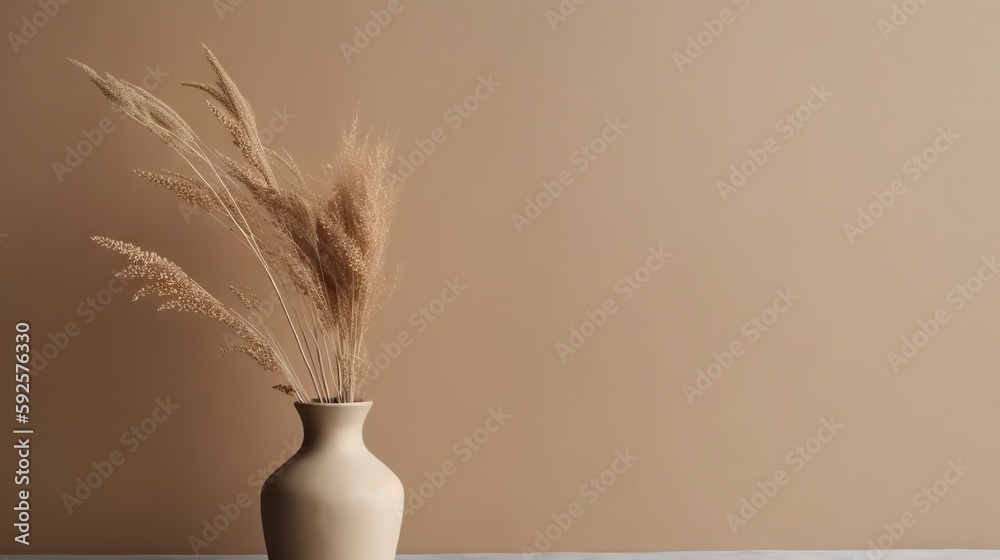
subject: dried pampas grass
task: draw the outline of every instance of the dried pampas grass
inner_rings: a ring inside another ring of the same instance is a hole
[[[286,381],[272,388],[305,401],[350,403],[360,399],[360,380],[370,366],[364,343],[365,328],[391,286],[383,271],[387,236],[395,205],[395,186],[386,172],[392,154],[384,138],[359,137],[357,117],[344,134],[338,158],[325,168],[326,192],[315,193],[289,154],[267,149],[260,140],[252,108],[208,47],[204,51],[217,79],[215,84],[183,83],[209,94],[208,109],[230,134],[242,160],[205,146],[191,127],[165,103],[142,88],[106,73],[103,77],[81,62],[70,61],[85,71],[113,105],[157,135],[187,162],[191,175],[166,170],[161,172],[136,171],[139,176],[172,192],[187,204],[206,212],[238,237],[259,261],[275,295],[282,318],[275,332],[270,329],[257,294],[231,287],[244,310],[236,311],[206,291],[171,261],[128,243],[97,236],[95,242],[125,256],[131,264],[118,274],[145,282],[135,296],[154,295],[167,298],[160,308],[190,311],[214,318],[233,330],[245,342],[229,349],[249,355],[266,370],[281,373]],[[284,331],[294,338],[295,350],[287,353],[276,336]]]

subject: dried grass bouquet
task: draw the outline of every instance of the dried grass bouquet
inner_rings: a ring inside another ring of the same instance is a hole
[[[219,301],[171,261],[131,244],[99,236],[93,238],[98,244],[123,254],[131,262],[118,275],[144,281],[133,299],[152,294],[167,298],[159,308],[201,313],[225,324],[244,342],[229,349],[245,353],[267,370],[281,373],[287,382],[273,387],[304,402],[356,402],[360,397],[359,381],[370,366],[363,339],[366,327],[391,285],[383,272],[388,230],[395,204],[395,188],[386,171],[392,153],[383,138],[358,137],[357,118],[344,135],[339,155],[334,164],[325,166],[324,194],[315,193],[288,153],[268,149],[261,143],[252,109],[212,52],[205,47],[207,58],[218,80],[215,84],[183,83],[208,94],[208,109],[227,130],[244,161],[239,161],[204,145],[189,125],[169,106],[143,88],[108,74],[101,76],[87,66],[75,60],[113,105],[157,135],[183,158],[190,168],[190,175],[167,171],[156,173],[137,171],[138,175],[173,192],[186,203],[209,214],[238,237],[260,263],[276,296],[281,317],[279,332],[287,327],[295,339],[294,363],[262,315],[261,299],[249,291],[230,287],[245,310],[238,311]],[[303,363],[309,379],[299,375]]]

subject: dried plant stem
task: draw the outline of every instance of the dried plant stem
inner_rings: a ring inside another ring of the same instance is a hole
[[[225,204],[216,189],[212,187],[212,183],[205,180],[200,171],[184,154],[180,153],[181,157],[206,185],[208,185],[223,209],[225,209],[231,222],[237,227],[249,245],[249,247],[263,267],[279,299],[280,305],[295,338],[299,350],[303,357],[315,389],[320,393],[316,379],[316,374],[308,358],[308,354],[302,347],[302,342],[298,332],[292,323],[288,305],[286,305],[284,296],[275,279],[271,268],[261,252],[255,236],[232,193],[219,175],[215,166],[211,163],[198,144],[189,147],[195,150],[202,156],[204,161],[209,162],[212,170],[220,184],[239,214],[240,220],[235,217],[229,209],[229,205]],[[171,134],[169,130],[165,130],[165,134]]]

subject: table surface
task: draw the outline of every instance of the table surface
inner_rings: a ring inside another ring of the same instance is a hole
[[[942,549],[938,550],[887,550],[880,557],[877,550],[870,557],[868,551],[717,551],[630,553],[539,553],[530,560],[1000,560],[1000,550],[970,550]],[[42,560],[72,559],[159,560],[177,560],[197,557],[180,555],[13,555],[7,559]],[[519,553],[499,553],[495,554],[407,554],[397,555],[397,560],[529,560]],[[214,560],[266,560],[266,555],[213,555],[206,557]]]

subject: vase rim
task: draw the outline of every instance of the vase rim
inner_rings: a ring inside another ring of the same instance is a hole
[[[322,408],[329,407],[333,408],[340,407],[361,407],[370,406],[374,403],[371,400],[359,401],[348,403],[337,403],[319,402],[314,400],[309,402],[297,401],[293,404],[297,407],[302,406],[313,406]]]

